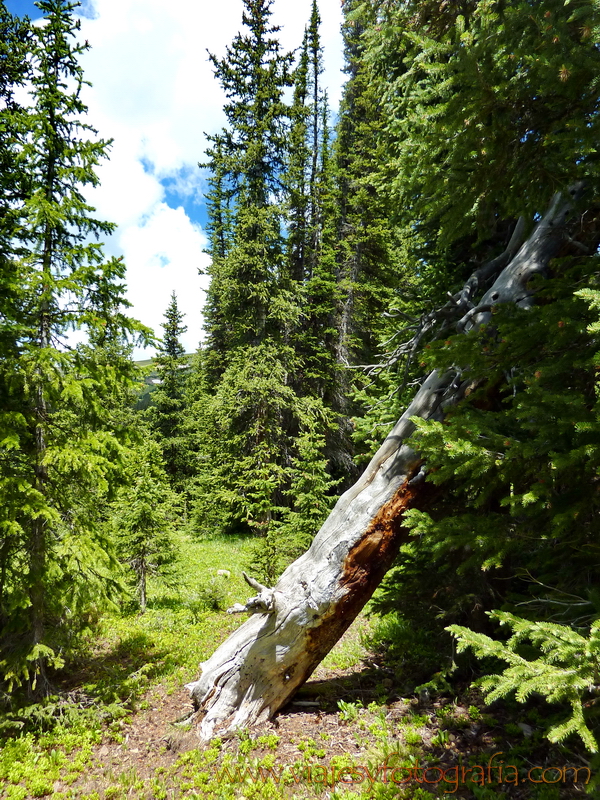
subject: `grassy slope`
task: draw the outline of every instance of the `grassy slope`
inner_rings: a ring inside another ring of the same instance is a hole
[[[224,608],[249,595],[240,573],[249,554],[249,541],[230,537],[199,542],[185,540],[177,590],[157,583],[151,586],[149,610],[142,616],[135,613],[107,616],[73,665],[57,696],[46,705],[7,715],[3,722],[6,735],[0,755],[0,799],[51,796],[55,798],[200,798],[210,800],[301,797],[346,800],[353,798],[431,798],[431,793],[488,800],[505,790],[504,796],[545,800],[581,796],[582,792],[561,781],[560,785],[507,784],[498,782],[453,786],[451,770],[442,783],[419,783],[417,772],[409,782],[401,782],[407,771],[427,763],[451,769],[454,763],[486,764],[492,751],[511,751],[504,764],[516,763],[521,773],[534,763],[565,765],[572,754],[547,745],[531,716],[524,728],[486,716],[476,702],[440,700],[419,706],[418,701],[398,698],[390,674],[376,667],[365,669],[362,660],[365,653],[358,630],[369,623],[360,620],[320,667],[313,683],[301,690],[298,704],[283,711],[275,725],[251,735],[243,734],[228,742],[215,741],[207,750],[189,749],[191,737],[170,723],[185,712],[186,695],[182,685],[196,676],[198,666],[241,620],[207,607],[212,601]],[[395,784],[386,772],[371,780],[385,762],[397,768]],[[230,570],[230,578],[216,576],[219,569]]]

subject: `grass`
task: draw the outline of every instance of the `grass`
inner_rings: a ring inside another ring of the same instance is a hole
[[[329,653],[321,663],[321,667],[327,670],[343,670],[354,667],[367,657],[368,652],[363,642],[368,630],[370,629],[370,625],[366,617],[360,616],[340,641],[336,647]]]
[[[167,740],[152,760],[131,763],[128,740],[141,716],[198,675],[198,662],[209,657],[219,643],[240,623],[222,610],[252,593],[241,577],[252,543],[246,538],[220,537],[202,541],[182,540],[180,578],[176,590],[156,581],[150,585],[148,609],[144,616],[131,609],[125,614],[105,616],[97,634],[69,667],[68,678],[57,695],[46,703],[0,718],[0,735],[4,724],[5,735],[0,752],[0,799],[7,800],[49,796],[58,800],[103,800],[125,798],[172,800],[182,797],[206,800],[287,800],[292,797],[308,800],[393,800],[431,800],[432,794],[414,781],[396,783],[380,771],[385,764],[402,777],[422,765],[442,763],[466,731],[488,725],[496,735],[499,724],[476,705],[440,704],[427,714],[409,701],[400,701],[401,711],[391,716],[385,678],[375,678],[369,697],[354,693],[366,680],[362,662],[367,653],[364,644],[368,622],[362,617],[321,664],[326,674],[354,670],[348,685],[346,677],[320,681],[333,696],[323,700],[331,706],[327,726],[315,726],[319,712],[308,714],[299,735],[287,737],[274,730],[240,734],[230,743],[215,739],[205,750],[169,751],[185,733],[174,729],[173,742]],[[530,763],[530,748],[517,725],[507,724],[501,735],[517,743],[512,751],[520,766]],[[474,785],[454,792],[450,784],[429,788],[441,797],[449,793],[484,800],[497,794],[496,788]],[[528,795],[533,800],[551,800],[572,796],[565,787],[532,786]],[[486,748],[510,749],[490,735]],[[340,754],[340,741],[356,755]],[[112,754],[112,760],[102,757],[103,749]],[[471,759],[483,758],[481,747]],[[218,570],[228,570],[229,576],[218,576]],[[312,697],[320,694],[315,683]]]
[[[168,694],[196,677],[199,663],[214,651],[216,643],[224,639],[239,623],[237,619],[214,609],[206,594],[206,587],[217,584],[221,604],[226,607],[250,591],[240,575],[248,557],[250,541],[237,537],[216,537],[199,542],[184,538],[181,543],[180,577],[176,589],[167,587],[158,580],[150,582],[147,612],[141,616],[133,609],[121,615],[109,615],[101,619],[99,629],[69,667],[70,674],[61,692],[47,702],[6,714],[0,720],[0,734],[5,733],[0,752],[0,798],[19,800],[28,797],[80,797],[75,789],[57,793],[54,786],[75,784],[90,766],[93,748],[105,738],[115,743],[124,742],[131,717],[151,688],[159,686]],[[107,796],[122,796],[124,777],[120,782],[107,786]],[[219,570],[229,570],[230,577],[217,576]],[[136,782],[131,779],[128,794]]]

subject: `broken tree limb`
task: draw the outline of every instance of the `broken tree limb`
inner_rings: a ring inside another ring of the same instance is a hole
[[[411,338],[401,343],[387,358],[384,363],[369,365],[365,368],[368,374],[373,374],[396,363],[404,357],[407,361],[405,377],[412,359],[424,340],[440,334],[454,326],[457,320],[461,319],[474,308],[473,298],[478,290],[481,290],[502,271],[515,255],[523,242],[525,230],[524,218],[520,217],[517,221],[507,246],[502,253],[476,269],[458,291],[454,293],[447,292],[448,301],[442,306],[424,315],[418,321],[404,315],[412,324],[403,330],[415,330]],[[397,333],[391,338],[396,339]]]
[[[230,614],[247,612],[254,613],[265,613],[269,614],[274,612],[275,606],[274,591],[262,585],[257,581],[249,576],[244,572],[242,572],[244,579],[250,586],[258,591],[258,595],[247,600],[245,606],[237,603],[226,611]]]
[[[552,257],[554,257],[562,244],[571,239],[565,229],[565,225],[575,202],[580,198],[586,188],[582,181],[570,187],[568,200],[559,192],[554,195],[548,209],[530,236],[507,266],[501,272],[493,284],[477,304],[456,325],[458,332],[467,331],[491,320],[491,306],[501,303],[513,303],[522,308],[531,308],[534,302],[534,292],[529,288],[529,283],[534,276],[544,274]]]
[[[187,686],[198,711],[198,733],[203,740],[261,722],[273,716],[308,677],[357,616],[392,563],[406,535],[402,525],[403,512],[419,503],[429,488],[423,479],[423,458],[405,443],[415,427],[412,417],[442,420],[448,408],[461,399],[469,381],[463,380],[460,368],[441,375],[431,372],[356,484],[342,495],[307,552],[287,568],[272,590],[245,576],[248,583],[259,593],[244,605],[238,604],[230,611],[249,611],[252,615],[201,666],[200,678]],[[565,239],[565,224],[574,199],[584,188],[578,184],[566,199],[557,194],[536,228],[517,253],[513,235],[511,257],[481,301],[462,316],[463,328],[474,329],[487,319],[490,307],[499,302],[513,302],[527,307],[532,298],[528,283],[534,274],[543,273]]]

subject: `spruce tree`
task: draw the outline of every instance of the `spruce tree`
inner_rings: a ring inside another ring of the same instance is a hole
[[[9,14],[3,2],[0,2],[0,129],[3,133],[0,137],[0,337],[2,342],[8,344],[12,338],[10,330],[10,320],[14,320],[19,305],[18,292],[18,281],[14,256],[19,234],[18,208],[23,199],[27,178],[25,171],[18,167],[20,158],[19,141],[23,134],[24,114],[22,107],[15,99],[15,90],[24,84],[28,73],[27,48],[30,32],[29,26],[23,21]]]
[[[324,97],[320,84],[320,77],[323,71],[319,27],[321,22],[316,0],[313,0],[309,24],[306,29],[297,66],[293,73],[294,97],[290,112],[291,124],[288,164],[284,179],[288,195],[289,219],[288,249],[290,254],[292,277],[301,283],[309,280],[314,270],[322,220],[318,187],[323,136],[323,119]]]
[[[320,113],[322,98],[319,79],[323,71],[323,57],[319,29],[321,20],[317,4],[317,0],[313,0],[310,21],[307,31],[307,41],[310,70],[309,87],[311,91],[311,107],[309,141],[309,149],[311,153],[311,159],[309,181],[309,194],[311,201],[311,228],[315,227],[318,213],[317,190],[317,180],[320,146],[320,129],[321,117]]]
[[[185,429],[186,420],[185,405],[186,386],[189,366],[180,337],[187,329],[183,322],[183,315],[178,308],[176,295],[173,291],[169,305],[165,313],[164,332],[163,338],[158,344],[158,353],[153,362],[161,385],[153,392],[150,414],[151,421],[162,450],[164,467],[173,487],[180,491],[184,489],[187,477],[190,473],[190,468],[187,435]]]
[[[452,327],[452,301],[429,330],[415,318],[407,335],[413,335],[420,366],[444,370],[460,366],[474,391],[443,422],[420,423],[412,442],[426,460],[429,482],[439,487],[425,511],[411,511],[406,517],[415,537],[403,550],[379,603],[381,611],[401,611],[400,636],[428,627],[432,637],[451,621],[493,634],[486,610],[502,607],[536,621],[552,619],[586,631],[599,611],[593,589],[598,505],[595,489],[597,429],[592,340],[586,329],[591,314],[573,292],[598,280],[597,233],[587,213],[575,205],[571,230],[559,255],[525,308],[496,307],[489,323],[466,335]],[[390,188],[394,221],[412,258],[418,257],[430,292],[445,274],[447,288],[456,289],[477,264],[489,263],[506,248],[519,215],[530,226],[558,188],[566,194],[570,183],[582,178],[588,186],[587,206],[598,191],[597,162],[592,152],[598,121],[594,74],[598,68],[597,11],[588,3],[549,2],[534,3],[404,4],[400,7],[382,6],[377,21],[365,32],[367,64],[377,78],[385,110],[379,183]],[[438,668],[444,659],[440,649],[432,657]],[[578,596],[577,612],[567,598]],[[480,296],[490,284],[475,287]]]
[[[175,538],[175,524],[180,509],[176,493],[170,488],[167,475],[162,465],[161,447],[154,441],[148,431],[144,442],[131,450],[125,466],[127,485],[121,489],[111,508],[111,524],[119,558],[128,568],[131,583],[135,588],[142,614],[147,609],[148,577],[161,577],[163,581],[173,577],[178,553]]]
[[[293,310],[294,298],[285,274],[282,258],[283,246],[281,196],[281,173],[284,166],[288,117],[282,94],[290,82],[291,55],[282,53],[277,37],[278,28],[270,23],[271,0],[245,0],[242,20],[248,32],[236,35],[224,58],[211,57],[216,75],[229,99],[224,108],[229,127],[213,139],[215,145],[208,153],[214,189],[211,195],[211,230],[215,231],[210,272],[211,280],[205,312],[207,335],[207,363],[215,362],[215,377],[222,373],[227,363],[227,355],[240,346],[254,346],[273,336],[279,336]],[[228,206],[230,223],[221,222]],[[227,249],[220,243],[227,240]]]
[[[305,276],[309,198],[307,190],[307,167],[310,157],[308,142],[308,119],[309,115],[308,94],[309,55],[308,48],[308,31],[305,32],[298,62],[293,72],[293,101],[290,108],[290,144],[287,156],[285,179],[287,194],[287,253],[290,275],[294,281],[301,285]]]
[[[113,557],[102,527],[102,509],[122,474],[120,459],[127,433],[112,425],[134,371],[123,339],[139,327],[124,315],[123,283],[124,265],[120,259],[104,260],[97,238],[114,227],[97,219],[82,196],[82,187],[98,183],[95,168],[106,153],[109,142],[95,139],[95,131],[81,120],[86,110],[79,93],[84,79],[77,58],[88,46],[74,43],[78,25],[72,17],[73,5],[61,0],[40,0],[39,6],[45,15],[44,24],[31,29],[28,83],[31,99],[19,141],[17,167],[27,174],[26,193],[12,206],[21,231],[12,258],[17,275],[15,315],[5,322],[1,375],[2,479],[3,514],[0,559],[1,648],[0,671],[9,684],[25,680],[39,691],[45,691],[49,679],[47,668],[61,666],[64,650],[85,620],[87,610],[116,588],[112,576]],[[73,345],[68,334],[75,328],[87,333],[87,343]]]
[[[235,455],[228,453],[230,477],[223,476],[224,484],[235,495],[237,460],[252,459],[256,447],[256,468],[260,471],[265,455],[258,452],[264,445],[270,449],[281,436],[276,435],[272,443],[262,442],[267,430],[260,422],[263,406],[262,382],[272,367],[273,341],[281,342],[290,319],[298,315],[283,259],[284,244],[280,178],[284,159],[287,112],[281,95],[289,82],[290,55],[282,55],[276,35],[278,29],[270,23],[271,3],[266,0],[245,0],[243,18],[246,33],[238,33],[223,59],[211,56],[217,79],[221,82],[228,99],[225,109],[229,127],[213,139],[214,145],[208,152],[212,172],[211,217],[211,281],[205,311],[207,338],[202,360],[202,367],[211,397],[207,398],[215,416],[212,432],[222,424],[223,413],[232,417],[225,424],[240,432],[231,439],[240,443]],[[257,389],[251,400],[232,407],[228,400],[231,385],[237,385],[246,399],[249,386]],[[266,459],[279,471],[282,459],[273,451]],[[200,462],[215,470],[220,459],[213,456]],[[285,375],[288,371],[275,368],[272,376]],[[210,432],[203,449],[210,449]],[[197,409],[197,420],[204,419],[203,413]],[[216,449],[221,450],[224,443],[220,438]],[[213,398],[220,398],[216,408]],[[280,387],[273,391],[276,398]]]
[[[378,175],[382,152],[381,132],[384,120],[379,89],[364,58],[364,35],[376,17],[375,10],[367,5],[353,0],[344,4],[345,19],[343,26],[347,80],[341,104],[335,149],[338,184],[338,279],[340,299],[338,310],[338,359],[343,364],[370,363],[377,344],[377,322],[394,301],[393,289],[399,282],[391,256],[393,240],[386,192],[378,187]]]
[[[237,35],[224,60],[212,56],[216,75],[226,91],[228,128],[213,139],[209,155],[213,174],[211,194],[211,281],[206,312],[208,338],[201,358],[203,378],[193,377],[198,396],[193,407],[199,450],[195,520],[200,529],[251,530],[259,536],[255,562],[263,579],[272,581],[285,561],[280,554],[294,550],[290,540],[301,528],[281,523],[297,502],[288,491],[298,472],[312,471],[323,458],[323,435],[330,425],[330,416],[320,397],[307,405],[303,401],[314,389],[314,384],[304,385],[305,353],[301,343],[303,320],[310,312],[305,307],[307,275],[303,252],[309,240],[307,225],[311,176],[307,100],[310,80],[308,34],[294,76],[294,97],[291,110],[283,102],[284,91],[292,82],[291,56],[282,56],[270,19],[270,1],[246,0],[243,20],[248,33]],[[328,478],[323,477],[322,492],[328,489]],[[315,445],[311,448],[306,441],[307,435]],[[328,505],[323,496],[319,509]]]
[[[507,665],[500,674],[487,675],[480,683],[489,702],[514,695],[518,702],[525,703],[534,695],[542,696],[549,702],[561,707],[570,706],[570,715],[558,722],[555,717],[545,736],[552,742],[560,743],[572,734],[577,734],[589,752],[598,753],[598,743],[593,731],[595,714],[589,712],[593,705],[600,665],[600,619],[593,622],[588,636],[583,636],[571,627],[549,622],[532,622],[505,612],[495,612],[491,616],[512,629],[512,635],[506,643],[495,640],[483,634],[458,626],[450,626],[450,630],[458,640],[458,652],[471,647],[479,657],[503,662]],[[529,652],[523,653],[526,640],[531,643]]]
[[[320,375],[319,388],[328,405],[338,413],[339,427],[329,438],[327,451],[335,475],[349,480],[357,477],[359,471],[355,460],[365,448],[365,440],[378,440],[382,429],[373,427],[395,419],[396,408],[385,399],[391,388],[384,379],[364,379],[361,367],[378,362],[384,349],[383,344],[394,332],[384,314],[394,307],[405,307],[417,299],[419,282],[411,272],[412,264],[405,259],[393,224],[385,190],[379,184],[383,121],[380,92],[364,56],[365,46],[364,35],[376,17],[375,10],[365,3],[347,2],[344,6],[345,71],[349,77],[344,88],[334,139],[330,143],[327,125],[326,98],[321,103],[320,160],[313,192],[315,215],[313,268],[307,288],[306,350],[313,374]],[[368,412],[369,405],[376,407],[373,413]],[[369,391],[360,391],[366,383]]]
[[[336,182],[329,121],[330,113],[326,94],[321,87],[323,53],[320,41],[320,14],[314,0],[294,76],[294,101],[290,110],[291,124],[288,164],[284,178],[288,199],[288,234],[286,242],[290,273],[301,301],[302,312],[288,339],[299,357],[298,370],[292,378],[294,388],[300,397],[319,398],[325,408],[337,417],[337,424],[321,428],[319,435],[323,436],[328,475],[346,478],[352,472],[351,449],[347,435],[349,424],[346,415],[349,408],[344,395],[344,368],[337,357],[338,334],[336,327],[340,295],[337,271],[337,255],[339,238]]]

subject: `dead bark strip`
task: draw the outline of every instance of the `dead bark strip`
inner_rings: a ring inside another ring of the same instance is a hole
[[[306,553],[288,567],[272,590],[247,578],[258,594],[244,605],[236,604],[231,612],[247,611],[253,614],[201,666],[200,678],[187,686],[198,711],[198,733],[203,740],[261,722],[273,716],[309,676],[363,608],[394,559],[403,540],[402,518],[405,510],[416,505],[425,489],[420,471],[423,458],[404,443],[415,429],[412,417],[442,420],[448,407],[462,399],[467,382],[461,380],[459,369],[442,375],[430,374],[357,483],[342,495]],[[464,315],[457,326],[463,330],[473,329],[488,320],[493,304],[511,301],[525,307],[532,302],[528,283],[535,273],[543,273],[564,240],[564,226],[573,201],[584,187],[573,187],[567,200],[556,194],[548,210],[526,242],[510,260],[483,298]]]

